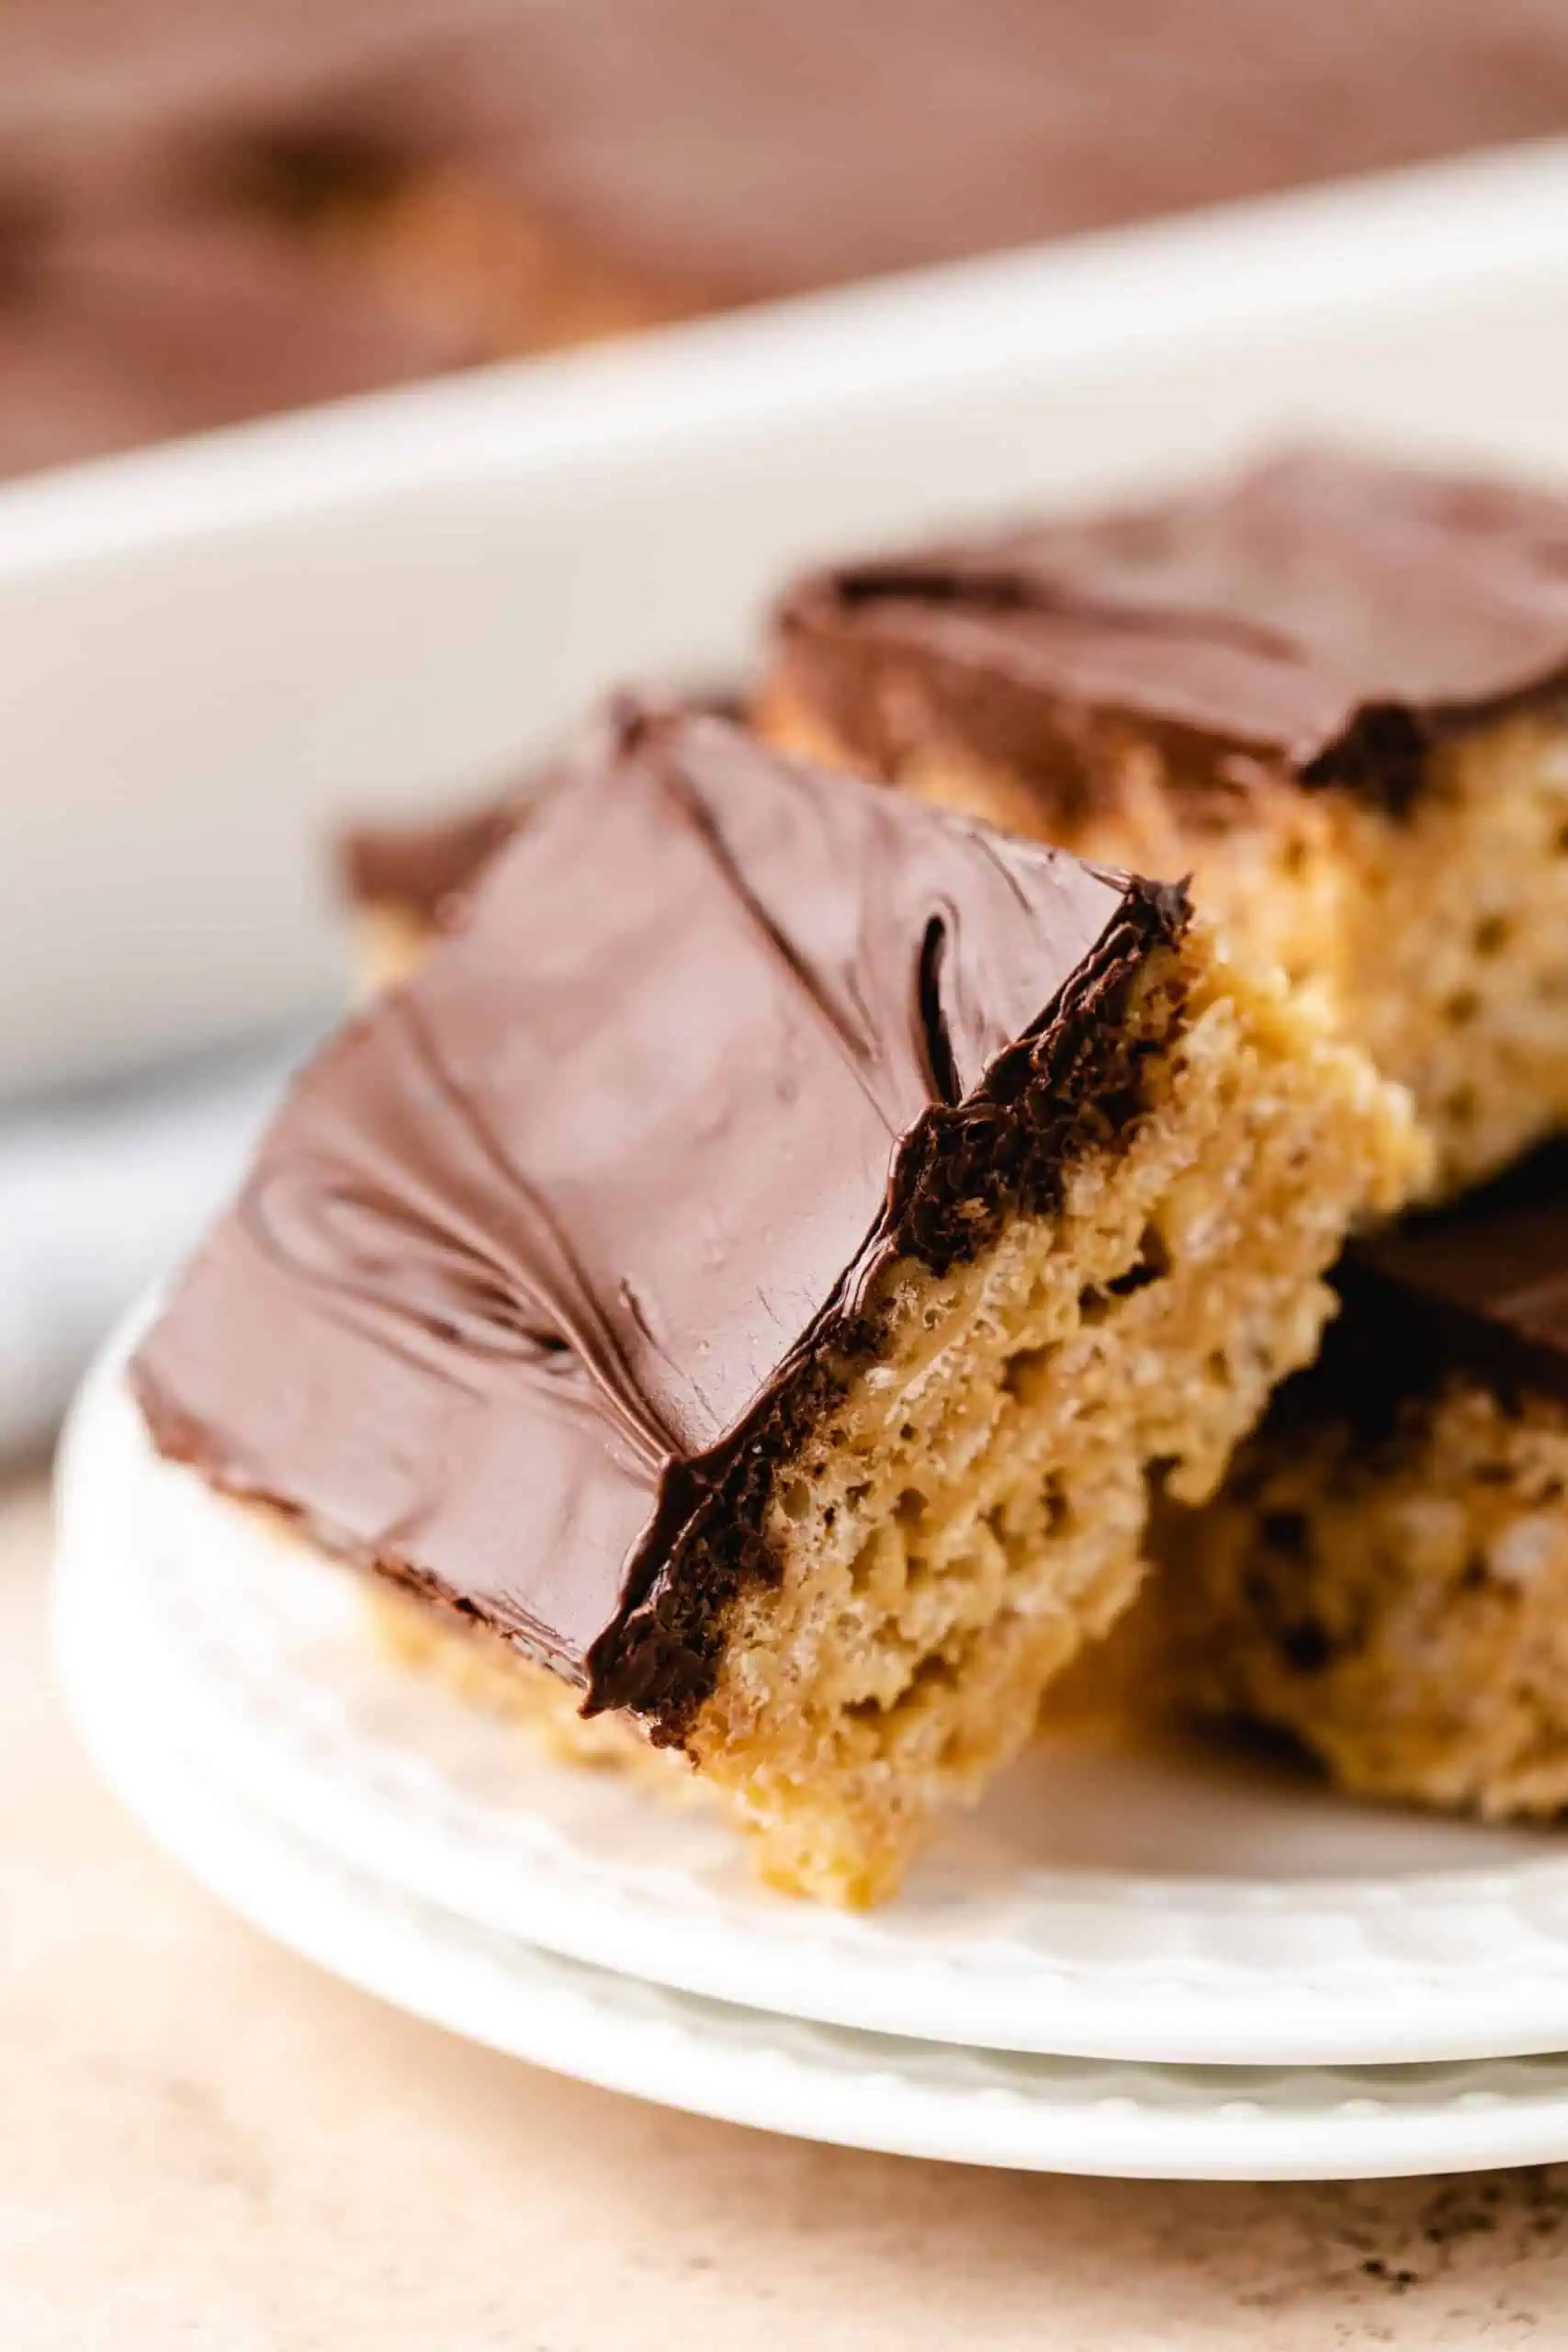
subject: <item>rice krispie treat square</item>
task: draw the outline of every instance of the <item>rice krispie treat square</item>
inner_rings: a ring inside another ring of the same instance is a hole
[[[1201,1512],[1165,1511],[1158,1538],[1166,1564],[1128,1640],[1137,1657],[1136,1687],[1160,1702],[1251,1717],[1292,1733],[1348,1786],[1371,1793],[1499,1816],[1556,1813],[1568,1804],[1568,1148],[1558,1145],[1469,1202],[1356,1246],[1337,1276],[1346,1301],[1317,1364],[1288,1383],[1215,1503]]]
[[[1135,872],[1190,876],[1195,898],[1235,956],[1280,965],[1413,1096],[1436,1145],[1435,1189],[1449,1193],[1494,1171],[1568,1120],[1568,501],[1528,490],[1310,448],[1159,503],[906,556],[847,562],[803,580],[783,600],[761,723],[773,741]]]
[[[944,1808],[972,1798],[1030,1735],[1045,1685],[1134,1593],[1151,1487],[1202,1501],[1279,1378],[1312,1356],[1330,1298],[1320,1278],[1353,1217],[1393,1205],[1416,1152],[1404,1101],[1273,984],[1231,971],[1176,887],[1140,882],[769,751],[724,720],[624,706],[553,782],[404,983],[383,993],[306,1073],[262,1145],[243,1192],[184,1276],[135,1359],[134,1382],[157,1444],[234,1495],[269,1504],[513,1675],[517,1703],[568,1740],[677,1750],[755,1835],[766,1874],[802,1893],[853,1903],[886,1894]]]

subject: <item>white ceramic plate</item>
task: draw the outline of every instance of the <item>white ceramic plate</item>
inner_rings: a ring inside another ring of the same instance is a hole
[[[1272,2065],[1452,2060],[1568,2048],[1568,1844],[1548,1833],[1510,1835],[1358,1806],[1312,1784],[1200,1751],[1140,1756],[1084,1736],[1025,1760],[974,1817],[954,1825],[892,1905],[848,1917],[769,1894],[753,1884],[738,1841],[701,1809],[670,1809],[612,1772],[581,1770],[541,1756],[519,1732],[386,1660],[370,1638],[358,1581],[154,1457],[113,1350],[84,1392],[62,1460],[63,1574],[113,1625],[118,1675],[150,1739],[176,1739],[213,1784],[362,1873],[487,1931],[732,2004],[946,2043],[1141,2061]]]
[[[133,1579],[120,1589],[78,1551],[68,1556],[57,1590],[57,1647],[73,1715],[101,1771],[162,1846],[244,1917],[333,1973],[428,2020],[563,2074],[723,2120],[889,2153],[1021,2168],[1156,2177],[1269,2179],[1351,2177],[1551,2161],[1568,2155],[1568,2056],[1382,2069],[1229,2069],[1128,2065],[965,2048],[852,2030],[715,2002],[557,1957],[450,1914],[361,1871],[258,1812],[209,1773],[206,1751],[184,1749],[138,1691],[123,1644],[141,1594]]]
[[[748,654],[760,605],[799,560],[1036,500],[1078,501],[1225,458],[1258,437],[1324,426],[1399,448],[1455,445],[1551,477],[1568,475],[1568,143],[1553,142],[1063,244],[385,397],[0,490],[0,1085],[32,1083],[269,1020],[342,984],[321,838],[344,808],[477,787],[553,739],[592,695],[625,676],[706,674]]]

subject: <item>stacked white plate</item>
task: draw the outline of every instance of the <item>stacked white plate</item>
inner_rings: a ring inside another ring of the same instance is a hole
[[[550,1761],[516,1730],[387,1659],[370,1634],[359,1583],[153,1456],[124,1385],[122,1347],[110,1351],[85,1390],[65,1450],[57,1621],[60,1661],[78,1727],[105,1775],[154,1838],[220,1896],[280,1940],[369,1991],[490,2046],[608,2086],[743,2123],[888,2151],[1020,2167],[1178,2177],[1330,2177],[1540,2161],[1568,2156],[1568,1850],[1553,1837],[1483,1831],[1358,1807],[1253,1758],[1133,1749],[1089,1725],[1032,1758],[918,1870],[900,1900],[866,1917],[834,1915],[758,1890],[734,1839],[698,1806],[667,1808],[615,1775]]]

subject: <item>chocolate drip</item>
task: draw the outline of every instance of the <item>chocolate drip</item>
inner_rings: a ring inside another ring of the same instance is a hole
[[[460,907],[414,978],[349,1027],[300,1081],[265,1142],[241,1199],[201,1251],[136,1358],[134,1380],[157,1442],[226,1487],[297,1511],[325,1543],[490,1625],[586,1690],[589,1705],[635,1705],[677,1736],[716,1670],[716,1616],[742,1581],[772,1573],[759,1521],[770,1468],[875,1336],[867,1314],[881,1268],[909,1250],[939,1268],[979,1247],[1011,1205],[1046,1205],[1087,1136],[1125,1126],[1137,1113],[1139,1053],[1124,1016],[1150,953],[1185,926],[1185,899],[773,756],[724,721],[626,707],[549,787]]]

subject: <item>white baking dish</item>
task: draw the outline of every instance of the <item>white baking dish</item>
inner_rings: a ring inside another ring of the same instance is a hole
[[[1555,144],[1004,259],[378,400],[39,481],[0,492],[0,1087],[38,1083],[263,1021],[330,990],[337,969],[319,845],[337,811],[475,786],[551,738],[594,690],[626,673],[707,673],[741,655],[769,586],[798,557],[1025,500],[1066,500],[1213,458],[1259,435],[1323,424],[1397,446],[1448,445],[1568,477],[1568,145]]]

